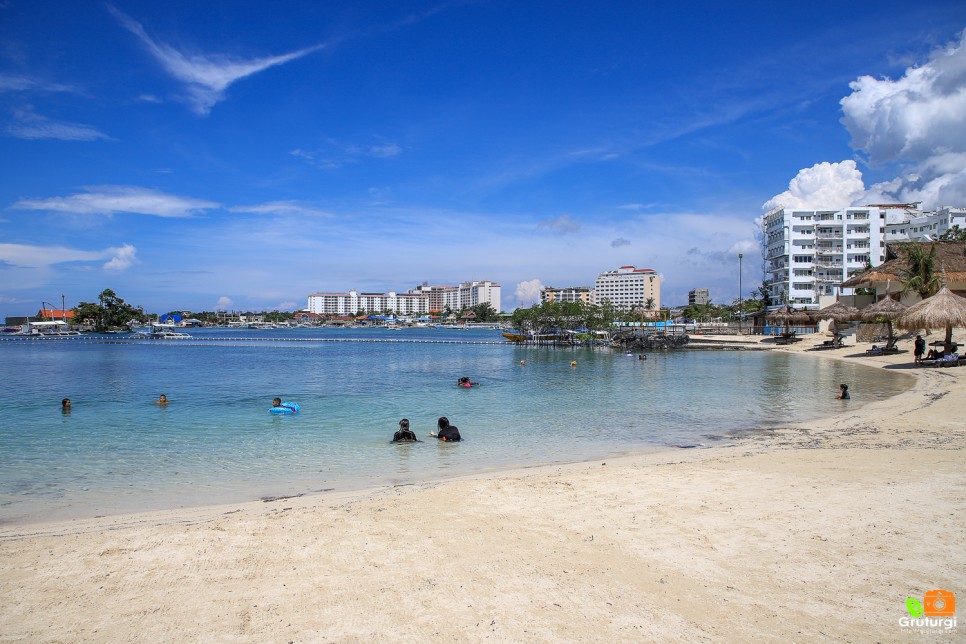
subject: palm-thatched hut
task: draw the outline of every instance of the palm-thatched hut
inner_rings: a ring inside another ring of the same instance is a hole
[[[891,297],[886,297],[881,300],[863,309],[859,313],[859,318],[864,321],[871,322],[885,321],[888,327],[888,346],[892,346],[895,343],[893,322],[908,308]]]
[[[953,293],[944,285],[938,293],[910,307],[898,318],[897,323],[900,328],[911,330],[945,327],[945,344],[947,351],[952,344],[952,327],[966,327],[966,299]]]
[[[811,322],[811,318],[807,312],[793,309],[787,304],[780,308],[770,311],[766,315],[766,319],[782,324],[784,328],[783,334],[787,335],[789,332],[789,325],[792,323],[804,323]]]
[[[952,292],[966,297],[966,244],[960,241],[934,241],[930,242],[910,241],[908,242],[891,242],[887,244],[885,260],[882,264],[855,275],[840,285],[844,288],[873,288],[879,297],[900,292],[903,277],[908,267],[908,252],[914,246],[921,246],[927,248],[935,248],[936,252],[933,262],[936,271],[945,270],[947,283]],[[910,298],[917,297],[910,294]]]
[[[808,313],[814,320],[830,320],[835,324],[834,333],[839,336],[838,327],[841,323],[858,319],[859,315],[859,310],[840,301],[836,302],[817,311]]]

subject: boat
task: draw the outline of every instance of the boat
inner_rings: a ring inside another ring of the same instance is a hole
[[[523,334],[504,332],[502,336],[511,342],[527,342],[527,335]]]
[[[157,324],[152,326],[151,332],[146,335],[149,339],[172,340],[190,339],[193,337],[186,333],[174,330],[176,327],[173,325],[161,324]]]

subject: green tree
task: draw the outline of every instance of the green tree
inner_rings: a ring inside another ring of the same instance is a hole
[[[498,317],[498,313],[489,302],[484,302],[471,307],[470,309],[475,315],[478,322],[488,322],[496,320]]]
[[[900,277],[902,284],[902,293],[916,292],[924,299],[938,292],[942,284],[941,276],[935,272],[935,262],[936,248],[935,244],[931,244],[928,249],[923,244],[906,243],[906,256],[907,266],[902,272]]]
[[[959,224],[954,224],[950,229],[941,234],[938,238],[939,240],[950,241],[955,241],[966,242],[966,230],[960,228]]]
[[[125,303],[123,299],[117,296],[113,290],[105,289],[98,297],[98,304],[81,302],[73,310],[76,319],[93,326],[95,331],[100,332],[127,326],[132,322],[142,322],[147,318],[141,307],[134,307]]]

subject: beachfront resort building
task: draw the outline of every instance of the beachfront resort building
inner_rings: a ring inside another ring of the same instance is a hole
[[[884,261],[887,242],[934,239],[954,226],[966,229],[966,209],[943,207],[933,212],[921,211],[919,203],[869,205],[838,210],[794,210],[777,207],[762,218],[762,251],[765,267],[765,283],[773,302],[785,302],[796,308],[818,308],[820,297],[839,294],[852,295],[854,290],[841,287],[850,277]]]
[[[660,277],[653,269],[630,266],[623,266],[617,269],[600,273],[595,282],[593,299],[595,304],[601,304],[608,302],[615,307],[628,309],[639,308],[646,308],[650,310],[660,310]]]
[[[315,293],[308,296],[307,312],[323,315],[351,315],[362,312],[390,312],[407,316],[425,315],[449,310],[455,312],[470,308],[483,303],[489,303],[497,313],[501,310],[501,286],[488,280],[463,282],[456,286],[429,286],[427,282],[403,294],[392,291],[385,293],[360,293],[352,289],[347,293]]]
[[[709,289],[705,288],[697,288],[690,291],[688,295],[688,305],[706,305],[710,304],[710,298]]]
[[[540,294],[541,302],[581,302],[585,304],[590,304],[593,300],[593,289],[590,287],[575,287],[557,288],[548,286],[541,289]]]

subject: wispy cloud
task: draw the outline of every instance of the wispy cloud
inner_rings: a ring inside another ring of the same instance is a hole
[[[24,76],[0,73],[0,92],[32,91],[53,92],[78,92],[77,88],[73,86],[54,82],[43,79],[33,78]]]
[[[184,84],[187,94],[186,101],[195,113],[202,116],[207,115],[215,104],[223,100],[227,88],[237,81],[272,67],[287,63],[321,49],[326,45],[321,44],[280,55],[243,60],[220,54],[186,54],[165,43],[157,41],[149,36],[141,24],[109,4],[108,9],[123,26],[137,37],[166,72]]]
[[[120,248],[109,248],[102,250],[91,251],[61,246],[46,246],[15,244],[0,244],[0,262],[12,267],[37,269],[62,264],[80,262],[93,262],[109,260],[103,267],[112,270],[122,270],[128,267],[136,261],[136,248],[126,243]]]
[[[55,121],[35,113],[31,108],[25,108],[14,111],[15,122],[4,127],[5,132],[9,137],[31,140],[47,139],[69,141],[91,141],[103,139],[110,141],[111,137],[101,132],[93,126],[82,124]]]
[[[331,151],[311,151],[298,148],[291,151],[290,155],[301,159],[311,165],[324,169],[336,169],[348,164],[358,163],[367,158],[390,158],[403,153],[403,148],[395,143],[386,141],[368,145],[343,145],[330,141],[330,145],[335,149]]]
[[[624,238],[618,238],[614,240],[610,244],[612,248],[618,248],[624,246],[630,245],[631,241]]]
[[[167,194],[150,189],[130,186],[97,186],[85,188],[88,192],[62,197],[54,197],[43,199],[23,199],[13,204],[10,208],[21,210],[41,210],[77,214],[93,214],[108,215],[118,213],[141,214],[162,217],[186,218],[195,216],[198,212],[219,207],[215,202]]]
[[[275,201],[262,204],[250,206],[238,206],[230,208],[231,212],[273,215],[286,216],[333,217],[332,213],[295,201]]]

